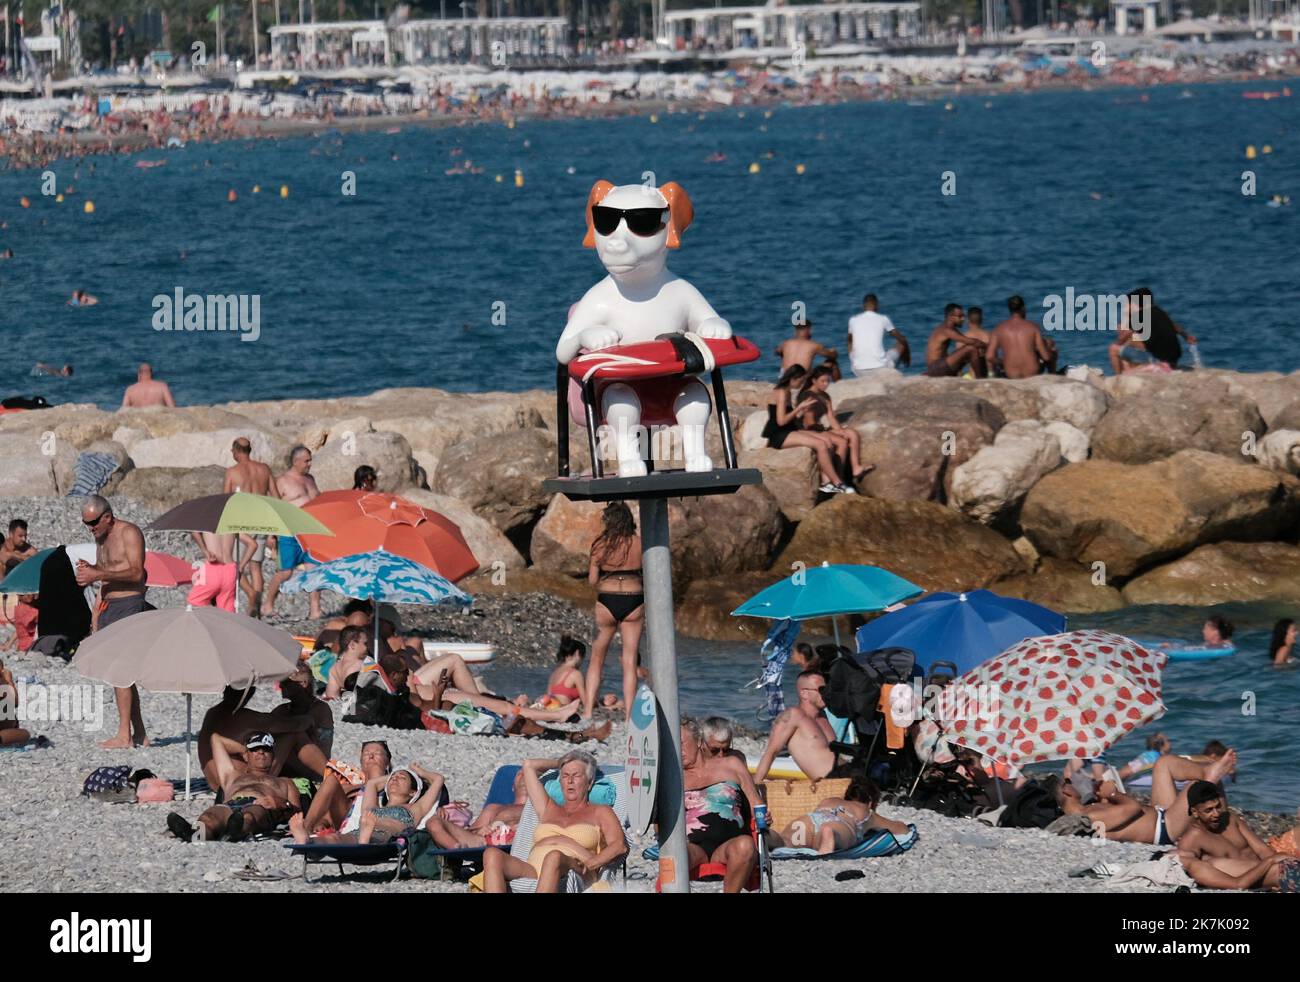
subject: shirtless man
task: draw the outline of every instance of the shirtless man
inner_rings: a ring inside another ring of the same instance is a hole
[[[16,518],[10,521],[8,528],[8,537],[0,547],[0,569],[3,569],[10,559],[15,559],[21,562],[35,554],[36,549],[28,540],[28,526],[26,520]]]
[[[147,363],[142,363],[137,370],[137,382],[127,387],[124,394],[121,409],[142,408],[156,406],[175,407],[174,399],[167,383],[153,378],[152,367]]]
[[[64,305],[76,307],[85,307],[97,305],[99,301],[97,297],[89,294],[83,290],[73,290],[68,301]]]
[[[1050,374],[1056,372],[1057,352],[1055,344],[1045,337],[1039,325],[1025,318],[1025,303],[1017,294],[1008,299],[1007,303],[1010,316],[994,328],[987,354],[994,373],[999,376],[1014,379],[1034,377],[1044,371]]]
[[[360,670],[372,653],[367,630],[363,627],[348,623],[339,633],[337,641],[338,655],[329,672],[324,699],[330,701],[341,698],[347,677]]]
[[[251,459],[251,442],[245,437],[237,437],[232,444],[231,453],[236,463],[226,469],[223,486],[223,493],[243,492],[280,498],[271,470],[267,465]],[[264,585],[262,567],[265,536],[255,537],[240,533],[240,542],[243,547],[237,577],[248,598],[250,615],[260,616],[262,591]],[[245,569],[248,573],[249,584],[245,584]]]
[[[1274,852],[1237,816],[1231,813],[1219,787],[1209,781],[1196,781],[1185,790],[1191,824],[1178,843],[1178,856],[1187,872],[1200,886],[1223,889],[1275,888],[1287,892],[1300,892],[1300,859]]]
[[[327,758],[314,741],[319,736],[313,715],[263,714],[246,708],[255,691],[227,686],[223,691],[221,700],[205,713],[197,739],[199,761],[210,786],[216,787],[219,779],[215,758],[215,745],[224,743],[227,755],[236,758],[242,751],[235,738],[254,729],[278,738],[270,773],[277,775],[284,773],[320,780],[327,763]],[[243,763],[236,759],[235,766],[240,767]]]
[[[983,309],[977,306],[967,307],[966,316],[967,325],[965,333],[968,338],[982,342],[987,346],[991,340],[991,333],[983,327]]]
[[[224,804],[210,806],[200,816],[197,830],[174,811],[167,816],[167,827],[172,834],[189,843],[197,832],[201,841],[220,839],[233,842],[273,829],[289,815],[301,811],[301,800],[296,786],[290,778],[274,776],[272,769],[277,740],[268,732],[252,732],[244,741],[247,762],[243,768],[237,766],[221,740],[213,741],[213,765],[217,779],[213,786],[221,788]]]
[[[93,536],[97,547],[95,565],[77,560],[75,571],[76,583],[83,587],[96,583],[100,583],[99,602],[93,629],[99,631],[128,616],[156,609],[146,601],[145,550],[143,535],[135,524],[116,518],[108,500],[98,495],[85,498],[81,508],[82,521]],[[115,688],[115,698],[120,719],[116,737],[98,744],[103,749],[119,749],[149,745],[142,717],[138,688],[134,684],[128,688]]]
[[[926,375],[931,377],[960,376],[963,367],[969,365],[976,377],[984,377],[986,373],[984,358],[985,346],[983,342],[963,334],[959,328],[964,318],[964,313],[960,304],[950,303],[945,307],[945,320],[933,330],[928,340],[926,350]]]
[[[783,340],[775,349],[775,354],[781,358],[781,371],[782,375],[792,365],[798,364],[811,374],[814,357],[824,358],[824,364],[831,369],[833,381],[839,381],[842,377],[838,362],[838,353],[836,349],[825,347],[812,339],[812,322],[806,320],[794,326],[794,337]]]
[[[235,535],[231,534],[219,534],[207,532],[192,532],[191,536],[204,556],[205,562],[194,577],[192,587],[186,599],[187,604],[194,606],[206,606],[212,604],[222,609],[233,613],[235,609],[236,577],[234,558]]]
[[[821,691],[826,683],[825,677],[817,671],[809,670],[801,673],[796,679],[797,705],[781,713],[774,722],[767,745],[756,769],[754,777],[755,783],[763,783],[775,758],[788,747],[790,754],[803,772],[811,779],[818,780],[830,775],[835,766],[835,756],[828,743],[835,738],[831,726],[822,714],[825,704]]]
[[[310,473],[312,454],[306,446],[298,445],[289,452],[289,467],[276,481],[278,496],[289,503],[301,506],[318,496],[320,492],[314,478]],[[292,576],[295,569],[307,562],[307,555],[294,537],[282,536],[278,540],[279,569],[270,580],[261,610],[263,617],[270,617],[281,586]],[[312,591],[309,595],[309,617],[314,620],[322,617],[319,591]]]
[[[295,719],[302,716],[309,716],[313,721],[314,742],[327,759],[331,755],[335,729],[333,713],[330,706],[316,696],[312,671],[305,662],[300,661],[292,673],[280,682],[280,693],[286,701],[272,709],[270,716],[282,719]]]

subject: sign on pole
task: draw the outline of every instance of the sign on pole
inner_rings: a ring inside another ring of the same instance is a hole
[[[658,780],[659,741],[656,699],[650,688],[643,683],[638,686],[630,713],[630,723],[628,731],[626,773],[628,782],[628,820],[631,831],[637,835],[645,835],[653,819]]]

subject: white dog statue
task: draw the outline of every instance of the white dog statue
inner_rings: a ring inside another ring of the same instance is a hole
[[[594,247],[609,275],[591,288],[573,308],[556,350],[557,361],[566,365],[583,350],[594,351],[618,345],[649,341],[670,333],[693,334],[705,339],[729,339],[733,330],[693,285],[666,269],[667,249],[680,247],[680,237],[694,217],[690,199],[677,183],[669,183],[660,188],[643,185],[616,186],[601,180],[593,188],[588,200],[585,246]],[[643,408],[634,383],[616,382],[605,387],[601,400],[602,416],[617,434],[618,476],[639,477],[647,474],[638,439]],[[704,434],[712,410],[708,390],[696,376],[683,379],[672,400],[673,416],[680,426],[686,471],[710,471],[714,466],[706,451]]]

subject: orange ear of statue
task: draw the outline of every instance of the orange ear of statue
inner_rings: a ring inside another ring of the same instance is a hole
[[[583,246],[589,248],[595,248],[596,244],[592,208],[602,200],[615,186],[611,182],[602,179],[597,181],[593,186],[590,192],[586,208],[586,232],[583,242]]]
[[[669,248],[680,248],[682,235],[693,220],[693,205],[686,191],[677,182],[670,182],[658,188],[660,192],[669,203],[670,215],[666,245]]]

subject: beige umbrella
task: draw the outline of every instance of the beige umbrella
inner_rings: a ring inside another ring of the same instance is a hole
[[[192,693],[220,693],[227,684],[246,689],[259,681],[284,679],[295,667],[301,654],[301,644],[285,631],[214,607],[186,607],[141,612],[119,620],[83,641],[71,663],[82,675],[123,689],[135,684],[149,691],[185,693],[187,701],[186,753],[186,798],[190,796],[192,705]]]

